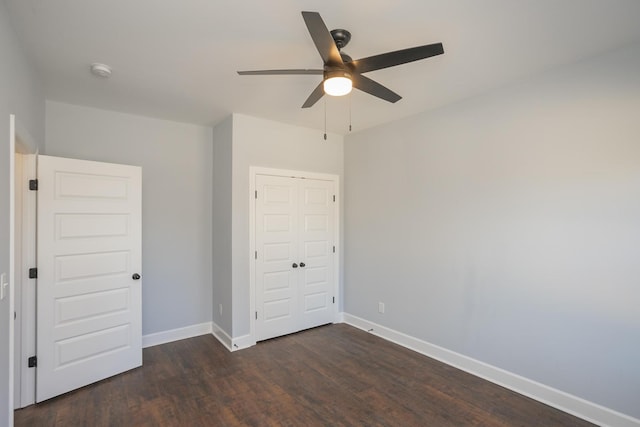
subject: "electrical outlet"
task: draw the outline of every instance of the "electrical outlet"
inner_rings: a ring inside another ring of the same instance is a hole
[[[379,302],[378,307],[378,309],[379,313],[384,314],[385,312],[385,304],[383,302]]]
[[[7,273],[3,273],[1,274],[0,275],[0,300],[2,300],[5,298],[6,290],[7,286],[8,288]]]
[[[222,304],[219,304],[219,315],[222,316],[223,312],[223,308]]]

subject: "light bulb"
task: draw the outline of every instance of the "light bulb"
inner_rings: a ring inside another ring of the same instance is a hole
[[[340,76],[336,77],[330,77],[325,80],[323,85],[325,93],[332,96],[342,96],[347,94],[351,92],[352,88],[352,81],[347,77]]]

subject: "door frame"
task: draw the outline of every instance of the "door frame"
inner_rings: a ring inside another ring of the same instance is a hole
[[[16,312],[16,302],[19,306],[21,330],[15,331],[16,323],[11,317],[9,344],[10,385],[9,389],[10,421],[12,421],[14,407],[25,407],[35,402],[35,370],[28,368],[27,359],[31,352],[35,352],[35,341],[36,337],[35,322],[36,315],[35,304],[35,285],[29,286],[32,292],[23,292],[27,285],[31,285],[27,272],[29,267],[35,265],[36,250],[35,245],[35,202],[35,194],[31,194],[26,185],[22,185],[22,205],[18,208],[17,203],[15,167],[18,153],[22,155],[22,179],[29,177],[35,178],[37,155],[37,144],[28,131],[14,115],[9,115],[10,126],[9,157],[10,163],[10,198],[9,202],[10,216],[10,234],[9,238],[10,254],[9,280],[10,292],[10,312]],[[21,251],[21,258],[20,273],[15,272],[15,250],[17,245]],[[20,394],[16,394],[14,377],[16,367],[19,367],[20,377]],[[21,222],[21,235],[15,235],[16,220]],[[16,273],[21,275],[20,282],[16,281]],[[15,360],[16,349],[21,360]],[[16,211],[22,216],[18,220],[15,216]],[[21,289],[16,289],[16,283],[20,283]]]
[[[15,275],[20,278],[20,288],[15,287],[16,304],[20,304],[18,311],[20,317],[21,327],[20,348],[19,352],[21,359],[17,362],[20,367],[20,396],[15,398],[17,407],[22,408],[35,403],[36,369],[28,367],[28,358],[36,354],[36,305],[37,279],[29,279],[29,268],[37,266],[36,259],[36,192],[29,190],[27,183],[29,179],[35,179],[37,175],[37,154],[22,154],[22,184],[20,189],[22,193],[21,220],[21,235],[15,237],[20,240],[21,254],[20,272]]]
[[[14,181],[13,210],[14,214],[13,267],[14,313],[16,313],[13,326],[14,334],[14,409],[18,409],[34,402],[29,400],[29,390],[33,391],[35,384],[35,375],[33,369],[29,370],[27,366],[27,352],[30,356],[35,354],[35,331],[29,331],[34,325],[31,321],[30,315],[35,321],[35,314],[31,306],[35,306],[35,279],[28,279],[28,269],[35,266],[32,256],[35,250],[31,237],[35,244],[35,218],[31,214],[35,213],[35,205],[30,205],[31,200],[35,201],[35,194],[29,194],[27,181],[35,175],[29,173],[35,166],[35,155],[25,154],[24,146],[18,141],[15,148],[14,157]]]
[[[250,333],[251,345],[256,345],[256,320],[254,314],[256,310],[256,282],[255,271],[256,265],[255,254],[256,248],[255,244],[256,232],[255,228],[256,210],[255,200],[256,182],[256,175],[264,175],[284,177],[330,181],[334,182],[336,199],[334,206],[334,216],[335,222],[334,239],[336,250],[334,256],[334,270],[333,275],[335,303],[333,305],[333,323],[339,323],[340,289],[340,257],[341,259],[340,234],[341,227],[340,220],[340,179],[339,175],[304,171],[270,168],[251,166],[249,169],[249,234],[249,254],[248,252],[250,270],[249,274],[250,280],[250,305],[248,314],[250,319]]]

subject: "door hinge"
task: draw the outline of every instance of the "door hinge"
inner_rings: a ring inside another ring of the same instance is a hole
[[[333,196],[333,202],[337,201],[336,200],[336,196],[334,194]]]
[[[333,253],[337,252],[336,251],[336,248],[334,244],[333,249]]]
[[[335,297],[333,297],[332,300],[333,300],[333,304],[335,304]]]
[[[17,316],[17,312],[14,311],[14,320],[16,320]]]
[[[29,190],[36,191],[38,190],[38,180],[36,179],[31,179],[33,180],[29,180]]]
[[[255,318],[257,321],[258,317],[258,313],[259,312],[255,311]]]
[[[254,254],[254,259],[257,259],[257,251],[255,251]]]
[[[28,367],[30,368],[37,367],[37,356],[32,356],[28,358]]]
[[[256,189],[255,191],[255,199],[259,198],[258,197],[258,193]]]
[[[29,271],[29,277],[30,279],[34,279],[38,278],[38,269],[36,268],[30,268]]]

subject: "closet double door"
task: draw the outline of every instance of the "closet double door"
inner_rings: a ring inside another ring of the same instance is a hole
[[[335,259],[335,181],[264,175],[256,175],[255,212],[255,222],[256,334],[256,341],[267,339],[334,322]]]

